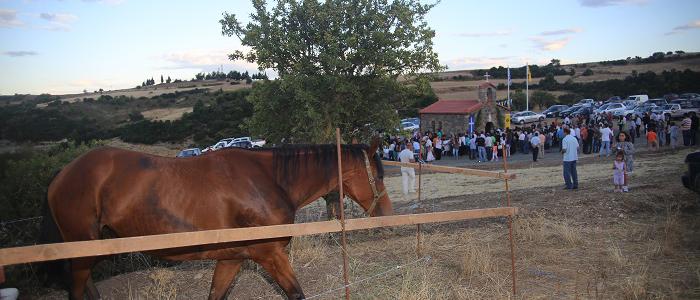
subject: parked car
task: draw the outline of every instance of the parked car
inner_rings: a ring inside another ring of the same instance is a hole
[[[402,130],[410,131],[412,132],[416,130],[419,130],[419,125],[416,124],[412,122],[405,121],[401,123],[401,126]]]
[[[262,147],[266,144],[266,140],[262,139],[256,139],[251,141],[251,147],[254,148],[258,148]]]
[[[595,100],[593,99],[583,99],[579,101],[573,106],[589,105],[593,105],[595,102]]]
[[[666,104],[664,105],[656,108],[652,110],[652,112],[658,115],[662,115],[667,119],[681,118],[682,117],[684,113],[681,109],[680,105],[678,104]]]
[[[606,103],[604,104],[599,107],[595,109],[594,108],[594,113],[596,114],[600,113],[606,109],[610,104],[613,104],[611,103]]]
[[[543,114],[548,118],[554,118],[558,117],[560,112],[569,108],[569,106],[567,105],[553,105],[548,108],[548,109],[541,113]]]
[[[404,122],[408,122],[412,123],[417,126],[420,126],[420,119],[418,118],[406,118],[401,120],[402,124]]]
[[[621,110],[618,110],[613,113],[613,115],[618,117],[621,116],[627,116],[633,114],[634,114],[634,109],[638,106],[633,104],[634,105],[625,106],[625,109]]]
[[[665,94],[663,97],[664,100],[669,101],[674,100],[679,98],[679,95],[674,93],[668,93],[670,94]]]
[[[649,99],[648,95],[630,95],[632,96],[628,96],[626,100],[633,100],[637,102],[638,103],[643,103],[649,100]]]
[[[573,112],[577,111],[580,107],[581,106],[575,107],[577,106],[573,106],[569,108],[560,112],[559,115],[560,118],[566,118],[566,117],[571,115]]]
[[[592,106],[581,106],[581,107],[570,115],[572,117],[587,117],[593,114],[593,110]]]
[[[684,173],[681,178],[683,185],[687,188],[700,193],[700,151],[688,154],[685,159],[686,169]]]
[[[524,124],[530,122],[542,121],[546,118],[543,114],[530,111],[523,111],[511,117],[511,121],[514,123],[519,124]]]
[[[613,114],[617,111],[623,111],[627,108],[626,107],[624,104],[620,103],[611,103],[603,110],[598,111],[601,113],[613,113]]]
[[[646,102],[644,103],[648,103],[655,104],[657,106],[661,106],[668,103],[667,100],[668,99],[660,98],[656,98],[654,99],[650,99]]]
[[[651,113],[653,109],[657,107],[656,105],[652,104],[644,104],[646,105],[642,105],[635,107],[634,112],[634,114],[640,117],[645,117],[643,116],[647,113]]]
[[[694,98],[690,99],[678,99],[671,101],[671,104],[679,104],[681,108],[681,115],[686,113],[695,112],[696,114],[700,114],[700,98]]]
[[[684,93],[680,95],[679,98],[684,99],[688,99],[699,98],[700,96],[700,94],[696,93]]]
[[[617,102],[622,101],[622,98],[619,96],[613,96],[609,98],[605,101],[606,103]]]
[[[179,152],[176,157],[181,158],[187,157],[191,157],[198,156],[202,154],[202,151],[199,149],[201,148],[192,148],[188,149],[185,149]]]
[[[238,141],[230,143],[228,147],[235,148],[252,148],[253,146],[251,142],[251,141],[244,140],[242,141]]]

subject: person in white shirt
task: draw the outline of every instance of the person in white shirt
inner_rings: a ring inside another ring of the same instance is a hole
[[[404,197],[408,199],[409,193],[415,193],[415,172],[414,168],[401,166],[401,168],[403,193]],[[415,162],[414,155],[412,148],[413,148],[412,144],[406,143],[406,148],[399,153],[398,157],[401,163],[411,163]]]
[[[518,145],[522,153],[526,153],[525,150],[525,136],[526,138],[524,131],[520,131],[519,136],[518,134],[519,145]]]
[[[395,161],[396,159],[396,145],[395,141],[392,141],[388,148],[389,152],[389,160]]]
[[[530,140],[530,143],[532,147],[532,150],[533,162],[537,162],[537,158],[539,153],[539,149],[538,149],[540,144],[540,140],[538,132],[535,132]]]
[[[605,152],[607,158],[608,156],[609,158],[611,151],[610,147],[611,145],[611,141],[612,131],[608,126],[606,123],[603,128],[600,130],[601,136],[601,143],[602,141],[601,148],[599,153],[599,157],[602,156],[603,152]]]
[[[493,140],[490,135],[491,134],[486,134],[485,139],[485,145],[486,157],[486,161],[490,161],[492,158],[492,152]]]
[[[563,154],[563,173],[565,184],[565,189],[569,190],[578,189],[578,179],[577,174],[576,163],[578,158],[577,154],[578,152],[577,148],[579,147],[578,141],[571,135],[571,130],[565,126],[564,131],[565,136],[562,142],[562,147],[561,151]]]

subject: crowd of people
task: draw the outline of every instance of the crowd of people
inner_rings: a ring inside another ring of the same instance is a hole
[[[384,151],[384,159],[399,160],[399,153],[403,154],[402,162],[409,162],[405,149],[414,154],[411,160],[427,163],[446,158],[459,159],[463,157],[480,163],[495,162],[502,158],[519,153],[532,155],[532,161],[536,162],[548,152],[563,152],[563,166],[566,189],[578,189],[576,167],[579,153],[596,154],[600,157],[614,157],[614,174],[615,191],[629,192],[629,176],[634,170],[635,142],[645,137],[649,151],[656,151],[661,147],[669,147],[674,149],[678,147],[696,145],[699,139],[699,119],[695,113],[686,113],[680,121],[670,120],[664,116],[649,112],[643,116],[630,115],[617,117],[607,112],[587,117],[556,119],[551,122],[539,122],[511,129],[496,128],[486,131],[445,134],[442,130],[421,132],[417,131],[410,136],[386,136]],[[404,194],[408,194],[413,185],[407,186],[415,175],[408,174],[410,168],[406,168],[404,176],[410,177],[404,180]]]

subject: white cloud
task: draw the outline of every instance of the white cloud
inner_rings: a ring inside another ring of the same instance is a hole
[[[496,66],[505,66],[513,62],[514,57],[508,56],[504,57],[464,57],[452,59],[443,63],[448,66],[449,70],[477,69],[488,68]]]
[[[545,31],[541,33],[540,32],[540,36],[545,36],[564,35],[578,33],[582,32],[583,30],[579,28],[568,28],[566,29],[562,29],[549,31]]]
[[[165,68],[172,69],[191,69],[214,70],[219,68],[219,66],[224,66],[224,69],[232,68],[240,71],[247,70],[257,70],[257,66],[256,64],[243,61],[233,61],[229,60],[228,55],[233,52],[234,49],[230,50],[224,50],[220,49],[212,50],[199,49],[197,50],[193,50],[164,54],[161,58],[170,64]]]
[[[462,37],[486,37],[503,36],[507,36],[512,34],[514,32],[511,30],[496,30],[498,31],[482,32],[470,32],[458,33],[455,35]]]
[[[541,37],[534,37],[530,39],[535,43],[535,47],[543,51],[554,51],[559,50],[566,46],[570,41],[571,39],[568,37],[560,39],[552,40],[545,39]]]
[[[686,24],[676,27],[671,31],[666,33],[666,35],[670,35],[680,33],[684,31],[700,28],[700,20],[696,20]]]
[[[20,27],[24,25],[25,24],[18,19],[17,18],[17,12],[14,10],[4,9],[0,9],[0,28],[5,28]]]
[[[69,31],[71,28],[71,24],[79,18],[76,16],[71,14],[59,13],[40,13],[38,17],[50,23],[49,25],[41,27],[43,29],[57,31]]]
[[[582,6],[591,7],[602,7],[618,5],[625,4],[631,4],[642,5],[648,3],[648,0],[579,0],[579,1]]]
[[[18,51],[8,51],[2,52],[2,55],[13,57],[33,56],[38,55],[38,53],[33,51],[27,51],[22,50]]]

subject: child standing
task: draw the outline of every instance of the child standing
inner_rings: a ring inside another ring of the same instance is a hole
[[[624,179],[626,171],[625,163],[624,158],[624,151],[617,151],[616,158],[613,164],[613,180],[615,187],[614,192],[622,192],[622,186],[625,184]]]
[[[670,122],[670,128],[669,132],[670,138],[670,143],[671,146],[674,151],[679,142],[680,138],[680,128],[674,123],[676,122]]]
[[[491,161],[498,161],[498,148],[500,144],[500,142],[501,141],[497,140],[492,147],[492,157]]]
[[[649,128],[647,131],[646,138],[647,136],[647,141],[648,149],[652,151],[658,150],[658,146],[657,135],[654,129]]]

